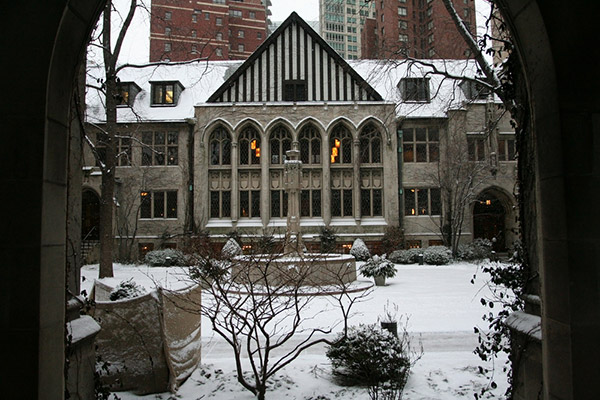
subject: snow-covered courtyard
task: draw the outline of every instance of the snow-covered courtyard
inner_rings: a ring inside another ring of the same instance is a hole
[[[424,354],[413,368],[402,398],[409,400],[426,399],[472,399],[474,393],[490,383],[489,378],[479,373],[479,365],[490,369],[495,366],[484,365],[473,352],[477,344],[477,337],[472,328],[486,326],[481,317],[487,310],[481,306],[480,297],[491,297],[484,276],[476,264],[456,263],[445,266],[397,265],[398,272],[394,278],[388,279],[386,287],[374,287],[366,299],[355,305],[350,324],[373,324],[384,315],[386,304],[397,309],[397,316],[407,316],[409,320],[408,328],[413,346],[418,347],[422,344]],[[121,392],[117,395],[123,399],[165,399],[173,398],[186,400],[207,399],[252,399],[253,395],[237,383],[231,349],[212,329],[209,321],[202,319],[202,363],[176,394],[167,393],[141,396]],[[325,346],[317,346],[310,349],[290,365],[274,380],[267,394],[268,399],[368,399],[367,389],[363,388],[338,386],[333,382],[329,362],[325,355]],[[157,282],[164,287],[174,289],[185,284],[182,269],[174,267],[169,268],[114,264],[115,277],[103,281],[112,286],[130,278],[150,288]],[[321,312],[309,324],[325,326],[340,318],[326,297],[319,297],[310,305]],[[501,398],[506,388],[506,375],[502,370],[504,359],[496,362],[493,380],[499,387],[488,393],[488,398]],[[98,277],[98,265],[89,265],[82,269],[82,289],[89,293],[94,279]],[[478,274],[474,285],[470,282],[474,274]],[[359,276],[358,280],[367,283],[368,279]]]

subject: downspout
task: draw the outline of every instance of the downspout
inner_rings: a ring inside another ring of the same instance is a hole
[[[194,216],[194,152],[195,145],[194,136],[195,126],[197,121],[196,118],[187,118],[186,121],[188,125],[188,144],[187,148],[188,152],[188,170],[187,193],[188,198],[186,210],[185,232],[192,233],[196,231]]]

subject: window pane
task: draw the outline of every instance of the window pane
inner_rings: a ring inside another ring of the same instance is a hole
[[[147,166],[152,165],[152,150],[149,148],[145,146],[143,147],[142,148],[142,165]]]
[[[165,160],[164,147],[157,147],[159,148],[155,148],[154,158],[155,162],[154,165],[163,165],[165,164]]]
[[[428,209],[428,200],[427,189],[417,189],[418,214],[419,215],[425,215],[429,214]]]
[[[429,129],[428,135],[430,136],[428,138],[430,142],[435,142],[439,141],[439,133],[438,129],[432,129]]]
[[[247,140],[244,140],[240,141],[240,150],[239,148],[240,154],[240,164],[243,165],[248,165],[249,163],[249,157],[248,159],[249,151],[249,143]]]
[[[471,161],[475,161],[476,159],[475,140],[470,138],[469,140],[468,138],[468,159]]]
[[[168,147],[167,161],[168,165],[178,165],[178,148],[176,147]]]
[[[227,165],[231,164],[231,143],[228,138],[225,138],[222,142],[222,157],[221,164],[223,165]]]
[[[271,192],[271,217],[280,217],[280,205],[281,207],[280,200],[280,191],[278,190],[274,190],[272,191]]]
[[[286,191],[283,191],[283,196],[282,213],[282,217],[287,217],[288,211],[288,195]]]
[[[142,192],[140,195],[140,199],[141,203],[140,208],[140,218],[151,218],[151,194],[148,192]]]
[[[342,148],[343,158],[342,162],[345,163],[351,163],[352,161],[352,144],[350,139],[346,139],[342,140]]]
[[[426,129],[424,128],[416,128],[415,131],[416,141],[423,141],[423,142],[427,140],[426,137]]]
[[[382,193],[381,189],[373,189],[372,192],[372,202],[373,216],[382,216]]]
[[[221,210],[222,217],[230,217],[231,213],[230,214],[231,204],[231,192],[229,191],[225,191],[221,192],[221,194],[222,199]]]
[[[320,149],[321,141],[317,139],[313,139],[311,143],[312,149],[312,163],[319,164],[320,162]]]
[[[153,143],[153,136],[152,132],[143,132],[142,135],[142,143],[148,145],[152,145]]]
[[[404,144],[403,147],[403,158],[404,162],[412,162],[414,161],[413,144]]]
[[[441,196],[440,194],[441,192],[439,188],[431,188],[430,191],[431,211],[431,215],[441,215]]]
[[[426,154],[426,144],[422,143],[418,143],[420,144],[416,144],[416,150],[417,148],[416,157],[417,155],[416,160],[418,162],[425,162],[427,161]]]
[[[373,138],[371,142],[371,162],[374,163],[380,163],[381,161],[381,150],[380,145],[381,141],[377,138]]]
[[[515,160],[515,140],[507,140],[508,154],[508,160]]]
[[[303,190],[301,191],[300,202],[300,209],[301,217],[310,217],[310,191],[308,190]]]
[[[249,192],[247,191],[240,191],[240,217],[249,217]]]
[[[331,193],[331,206],[332,216],[337,217],[341,216],[341,191],[339,190],[332,190]]]
[[[164,146],[165,142],[165,136],[164,132],[155,132],[154,139],[154,144],[156,145],[163,144]]]
[[[436,143],[429,143],[429,160],[430,162],[434,162],[439,161],[439,151],[438,144]]]
[[[177,218],[177,191],[168,191],[167,194],[167,218]]]
[[[167,144],[172,145],[177,145],[178,143],[178,133],[176,132],[168,132],[167,137]]]
[[[213,140],[210,144],[210,160],[211,165],[219,165],[220,148],[220,144],[217,140]]]
[[[154,213],[153,217],[156,218],[163,218],[165,217],[164,208],[164,192],[154,192],[153,195],[153,208]]]
[[[415,189],[405,189],[404,193],[405,215],[416,215],[415,198]]]
[[[351,216],[353,215],[352,208],[353,203],[352,200],[352,190],[343,190],[343,210],[344,216]]]
[[[210,194],[210,217],[213,218],[219,218],[220,216],[219,211],[220,201],[219,197],[219,192],[215,191],[211,191]]]
[[[260,191],[252,191],[251,193],[252,207],[252,217],[260,217]]]
[[[303,164],[308,164],[309,162],[309,141],[305,139],[301,140],[300,141],[300,158]]]
[[[501,161],[506,161],[506,141],[504,140],[498,140],[498,160]]]
[[[482,161],[485,159],[484,146],[484,141],[482,140],[477,140],[477,161]]]
[[[370,190],[366,189],[362,189],[361,192],[361,197],[360,201],[361,205],[361,215],[364,216],[371,216],[371,205]]]
[[[271,148],[271,164],[279,164],[280,162],[280,144],[279,140],[271,140],[270,144]]]
[[[173,104],[174,102],[174,86],[171,84],[167,85],[165,85],[165,103],[168,104]]]
[[[414,129],[410,128],[412,129],[407,129],[403,130],[403,136],[404,142],[410,142],[414,141]]]
[[[360,162],[363,163],[368,163],[370,162],[369,155],[369,142],[368,138],[361,138],[360,141]]]
[[[312,193],[312,215],[313,217],[317,217],[321,216],[321,191],[319,190],[313,190]]]

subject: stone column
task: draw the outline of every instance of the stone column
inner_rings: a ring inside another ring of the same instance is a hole
[[[354,217],[357,224],[360,224],[361,217],[360,190],[360,142],[357,138],[353,142],[353,195],[353,199]]]
[[[238,150],[237,141],[231,143],[231,218],[234,228],[239,218],[238,211],[239,213],[239,192],[238,188],[239,184],[238,165],[239,156],[238,155]]]
[[[331,172],[330,151],[328,141],[323,137],[321,149],[322,171],[322,213],[323,219],[325,226],[329,226],[331,222]]]
[[[285,254],[302,254],[303,250],[300,229],[300,199],[302,172],[302,163],[299,159],[299,150],[290,150],[286,152],[287,158],[284,164],[285,168],[284,182],[284,186],[287,192],[288,196],[287,228],[286,237],[286,245]]]

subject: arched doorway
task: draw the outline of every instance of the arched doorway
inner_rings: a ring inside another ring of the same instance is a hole
[[[486,191],[479,195],[473,207],[473,239],[482,238],[487,239],[492,241],[494,251],[502,251],[506,250],[506,210],[500,199],[492,191]]]
[[[98,195],[93,190],[84,190],[82,194],[82,210],[81,233],[82,240],[99,240],[99,222],[100,200]]]

